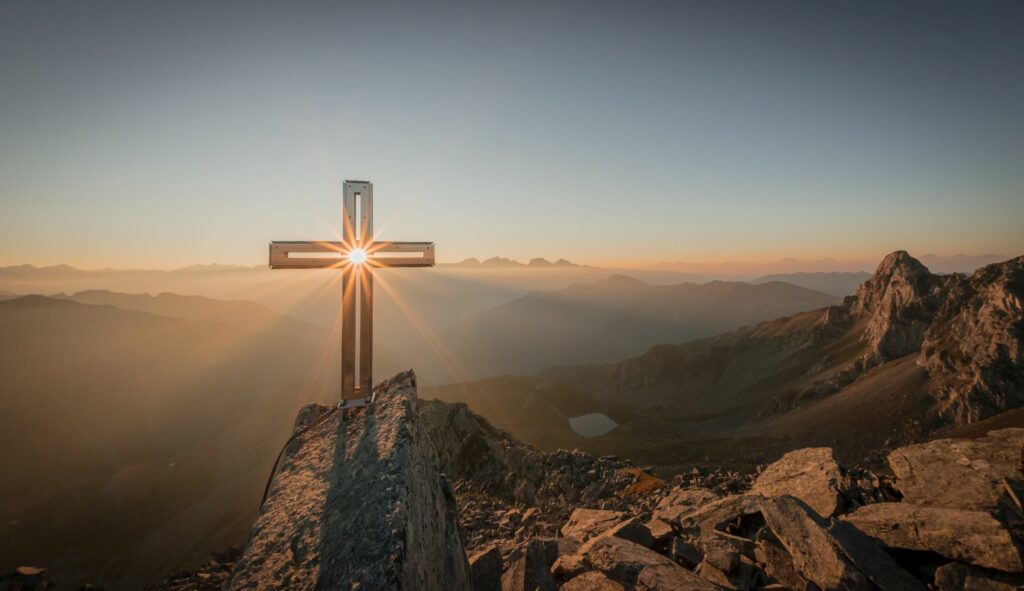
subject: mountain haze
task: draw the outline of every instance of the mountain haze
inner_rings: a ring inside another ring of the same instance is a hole
[[[615,276],[554,291],[536,292],[477,314],[463,321],[447,339],[467,367],[482,376],[506,373],[523,374],[553,366],[607,362],[641,353],[652,345],[663,342],[678,343],[715,334],[760,321],[833,304],[838,298],[812,290],[778,282],[755,285],[739,282],[682,283],[671,285],[652,285],[625,275]]]

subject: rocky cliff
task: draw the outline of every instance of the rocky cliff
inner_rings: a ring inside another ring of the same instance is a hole
[[[469,589],[468,571],[457,524],[455,498],[446,479],[441,475],[435,450],[418,420],[415,376],[409,371],[378,386],[376,400],[371,406],[339,412],[334,407],[308,406],[298,416],[295,436],[288,445],[266,499],[226,588],[233,591],[272,589]]]

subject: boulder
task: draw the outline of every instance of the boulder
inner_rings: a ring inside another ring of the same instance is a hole
[[[645,525],[635,518],[630,518],[614,526],[600,535],[605,535],[617,537],[634,542],[650,549],[654,544],[654,539],[649,529]]]
[[[676,488],[659,501],[652,514],[652,520],[661,520],[668,523],[678,523],[681,516],[709,503],[717,500],[721,497],[714,492],[703,488]]]
[[[865,574],[876,586],[887,591],[926,591],[926,586],[897,564],[893,558],[872,539],[845,521],[835,521],[829,527],[829,532],[837,543],[838,547],[850,562]]]
[[[745,516],[756,514],[760,511],[760,504],[764,497],[753,494],[726,497],[712,502],[683,515],[679,520],[678,525],[683,532],[695,535],[708,535],[714,530],[724,531],[727,525]]]
[[[833,458],[832,448],[807,448],[789,452],[780,459],[767,467],[757,478],[750,492],[769,497],[781,495],[789,495],[800,499],[822,517],[832,517],[841,506],[842,497],[841,492],[845,479],[843,471]]]
[[[904,503],[880,503],[860,508],[855,512],[842,518],[866,534],[878,539],[888,547],[912,550],[932,551],[948,558],[980,566],[1011,572],[1024,570],[1020,553],[1010,534],[1002,524],[990,515],[984,512],[936,507],[925,507]]]
[[[620,522],[626,519],[626,515],[618,511],[601,510],[578,508],[571,515],[568,522],[560,529],[562,536],[575,538],[581,541],[585,541],[610,529]]]
[[[561,587],[561,591],[624,591],[623,586],[611,580],[597,570],[580,574]]]
[[[902,492],[904,501],[916,505],[994,511],[998,506],[1000,497],[1006,493],[1002,479],[1021,479],[1021,457],[1024,444],[1024,429],[1004,429],[991,432],[978,439],[943,439],[896,449],[888,455],[888,461],[896,476],[898,489]]]
[[[681,567],[670,559],[640,545],[623,539],[610,536],[600,536],[589,541],[581,547],[580,552],[593,567],[601,571],[610,578],[628,587],[634,586],[638,589],[692,589],[696,591],[711,591],[717,588],[693,573]]]
[[[955,562],[938,567],[935,572],[935,587],[940,591],[1019,591],[1024,585],[1024,576],[1019,574],[1011,575],[975,567],[961,563]]]
[[[496,545],[492,545],[487,548],[476,553],[469,558],[469,565],[473,591],[501,591],[502,563],[500,550]]]
[[[510,563],[501,580],[501,591],[555,591],[558,587],[550,571],[552,545],[542,540],[530,540],[524,547],[517,550],[510,559]]]
[[[797,574],[793,564],[793,560],[786,550],[768,528],[764,528],[755,536],[755,548],[754,553],[756,562],[769,578],[778,582],[788,589],[796,590],[805,588],[807,584],[805,580]]]
[[[760,505],[766,524],[792,558],[794,570],[803,579],[812,582],[822,589],[870,590],[875,587],[862,572],[855,568],[838,548],[839,544],[826,528],[826,523],[811,509],[794,497],[782,496],[763,500]]]
[[[550,568],[550,571],[557,581],[566,581],[572,579],[586,570],[587,566],[583,558],[578,555],[564,555],[557,558]]]
[[[670,524],[658,518],[653,518],[645,524],[653,539],[656,543],[665,542],[674,536],[674,530]]]
[[[459,534],[454,494],[439,470],[436,452],[422,431],[417,412],[416,378],[412,372],[405,372],[376,387],[376,401],[370,406],[341,411],[313,404],[300,412],[297,431],[286,449],[265,501],[226,588],[232,590],[355,588],[368,589],[410,589],[419,588],[470,589],[470,573]]]

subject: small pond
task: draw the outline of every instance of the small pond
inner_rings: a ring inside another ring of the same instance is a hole
[[[573,431],[584,437],[598,437],[606,434],[618,426],[618,424],[606,415],[601,413],[591,413],[575,417],[569,418],[569,424]]]

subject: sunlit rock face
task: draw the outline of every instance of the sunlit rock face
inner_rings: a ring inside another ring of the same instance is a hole
[[[414,373],[407,371],[378,386],[376,401],[370,406],[346,411],[345,416],[329,407],[311,405],[302,410],[296,423],[296,437],[289,443],[266,500],[227,588],[232,590],[251,589],[470,589],[469,571],[458,529],[455,499],[447,480],[439,472],[436,452],[420,425]]]

